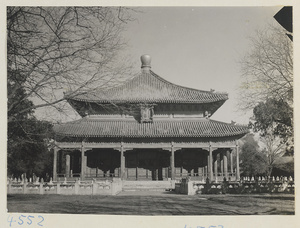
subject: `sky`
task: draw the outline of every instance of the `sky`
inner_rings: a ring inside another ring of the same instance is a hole
[[[256,30],[263,29],[269,24],[277,24],[273,17],[280,9],[280,7],[144,7],[138,9],[139,13],[135,16],[136,20],[128,24],[126,32],[123,35],[128,44],[125,54],[128,55],[128,59],[133,62],[134,71],[139,71],[141,65],[140,60],[140,56],[144,54],[149,54],[152,58],[152,70],[161,77],[173,83],[180,85],[197,89],[206,90],[213,89],[218,92],[227,92],[230,98],[225,103],[211,118],[217,120],[227,122],[235,121],[241,124],[247,124],[252,113],[251,110],[247,113],[239,111],[237,107],[238,99],[237,89],[241,82],[241,73],[239,61],[251,47],[249,38],[255,36]]]
[[[217,92],[225,92],[229,94],[229,99],[213,114],[212,119],[229,123],[233,120],[239,124],[248,124],[253,110],[247,112],[238,110],[239,99],[238,88],[241,84],[241,66],[239,62],[251,48],[250,37],[254,37],[257,31],[266,28],[270,24],[280,27],[273,17],[281,8],[280,6],[265,7],[189,7],[138,7],[134,8],[137,12],[132,15],[135,20],[127,23],[122,36],[127,44],[125,49],[121,51],[120,55],[128,60],[129,65],[133,66],[132,74],[136,75],[141,69],[140,55],[147,54],[152,57],[152,71],[171,83],[200,90],[209,90],[213,89]],[[54,110],[54,114],[50,114],[51,109],[45,108],[34,111],[38,119],[44,119],[56,122],[67,122],[81,117],[73,111],[67,111],[61,114]],[[69,110],[73,109],[67,105]]]

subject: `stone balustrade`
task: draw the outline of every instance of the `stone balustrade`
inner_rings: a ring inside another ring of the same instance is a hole
[[[256,178],[244,177],[239,182],[233,181],[228,181],[224,180],[221,182],[215,182],[210,183],[207,179],[206,183],[203,181],[194,181],[189,178],[183,178],[180,183],[175,183],[175,192],[179,194],[193,195],[198,194],[240,194],[263,193],[294,193],[294,181],[292,177],[267,177],[260,177]]]
[[[119,178],[115,178],[112,180],[100,181],[96,181],[82,182],[79,180],[71,182],[63,181],[65,182],[53,182],[51,179],[50,182],[37,182],[39,181],[31,182],[26,180],[16,179],[12,180],[8,178],[7,185],[7,194],[51,194],[74,195],[115,195],[122,191],[122,182]]]
[[[210,182],[209,179],[199,181],[195,180],[191,177],[183,178],[174,182],[175,192],[179,194],[193,195],[198,194],[240,194],[263,193],[294,193],[294,181],[292,177],[261,177],[255,178],[251,177],[242,177],[240,181],[226,181],[228,180]],[[113,178],[109,180],[98,181],[94,180],[90,181],[80,181],[79,179],[75,181],[66,181],[68,180],[54,182],[51,178],[50,182],[44,182],[41,178],[41,181],[37,178],[34,182],[25,178],[24,179],[8,179],[7,184],[7,194],[51,194],[74,195],[115,195],[123,190],[123,183],[120,178]]]

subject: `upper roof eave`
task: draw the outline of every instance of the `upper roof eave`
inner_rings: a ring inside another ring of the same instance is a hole
[[[146,102],[161,103],[197,103],[201,104],[206,103],[211,103],[221,101],[226,101],[228,98],[228,93],[219,93],[211,91],[203,91],[174,84],[162,78],[150,70],[149,72],[143,72],[139,75],[119,86],[106,89],[97,89],[87,92],[83,92],[78,95],[72,96],[68,93],[64,94],[66,99],[72,101],[92,102],[103,103],[142,103]]]

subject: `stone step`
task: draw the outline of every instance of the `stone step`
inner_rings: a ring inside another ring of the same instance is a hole
[[[147,182],[133,181],[127,182],[129,181],[124,181],[123,184],[123,186],[167,186],[171,185],[171,182]]]
[[[166,183],[162,184],[142,184],[138,183],[134,184],[123,183],[123,186],[144,186],[153,187],[158,186],[156,187],[165,186],[169,186],[172,184],[170,183],[164,184]]]
[[[158,188],[160,187],[152,188],[142,187],[134,188],[130,187],[126,187],[124,188],[123,186],[123,191],[167,191],[171,189],[170,187],[165,188],[167,187],[160,188],[162,187]]]
[[[150,187],[152,188],[146,187],[123,187],[123,190],[134,190],[132,189],[141,190],[158,190],[156,189],[161,190],[171,189],[171,186],[167,186],[169,187]]]
[[[166,189],[171,188],[171,185],[167,185],[169,186],[123,186],[123,189]]]
[[[172,186],[170,181],[124,181],[123,184],[123,191],[165,191],[171,189],[171,185]]]
[[[128,192],[140,191],[147,192],[147,191],[154,192],[163,192],[168,191],[168,189],[162,188],[151,188],[153,189],[145,188],[146,189],[138,188],[123,188],[123,191]]]

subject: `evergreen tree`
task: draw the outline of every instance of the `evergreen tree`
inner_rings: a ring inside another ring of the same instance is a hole
[[[241,163],[242,175],[247,176],[251,176],[264,175],[267,170],[266,161],[266,157],[264,153],[261,153],[258,143],[255,140],[252,134],[248,134],[244,139],[243,141],[244,143],[241,148],[241,153],[240,157]]]
[[[52,167],[51,153],[48,151],[45,139],[51,137],[52,133],[52,126],[49,122],[37,120],[33,115],[32,102],[27,99],[23,99],[26,95],[25,90],[20,86],[8,99],[8,105],[16,101],[20,103],[8,112],[8,116],[14,116],[8,123],[7,142],[7,172],[8,176],[13,176],[18,177],[25,172],[27,176],[31,176],[34,174],[40,177],[45,177],[46,173],[51,173]],[[8,93],[10,93],[15,83],[19,83],[20,77],[17,75],[12,75],[7,82]],[[22,110],[26,109],[29,111],[23,112],[19,112],[20,108]]]

